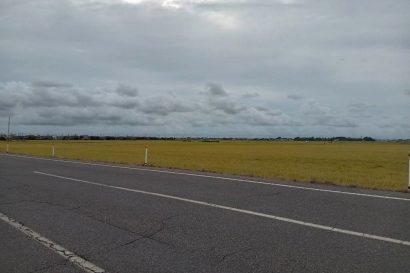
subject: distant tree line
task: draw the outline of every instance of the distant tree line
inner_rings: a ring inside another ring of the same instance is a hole
[[[329,142],[338,141],[375,141],[375,139],[371,137],[366,136],[366,137],[357,138],[349,137],[344,137],[340,136],[342,137],[333,137],[329,138],[317,137],[297,137],[292,140],[297,141],[331,141]]]
[[[11,135],[10,138],[14,140],[163,140],[174,141],[172,140],[192,141],[215,142],[227,140],[242,140],[265,141],[307,141],[311,142],[318,141],[326,142],[343,141],[363,141],[368,142],[375,141],[375,139],[369,136],[358,138],[338,136],[340,137],[306,137],[284,138],[280,137],[272,138],[242,138],[226,137],[222,138],[206,137],[162,137],[140,136],[104,136],[82,135],[61,135],[57,136],[53,135],[37,135],[29,134],[27,135]],[[7,140],[7,135],[2,134],[4,135],[0,135],[0,141],[4,141]],[[410,141],[401,139],[398,141]]]

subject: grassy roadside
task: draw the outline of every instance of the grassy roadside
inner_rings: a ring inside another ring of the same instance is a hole
[[[42,156],[51,156],[51,147],[55,145],[56,157],[64,158],[133,164],[143,164],[145,144],[149,146],[149,164],[153,166],[242,175],[311,182],[332,183],[340,185],[403,191],[407,189],[408,169],[408,152],[410,143],[382,142],[337,142],[333,143],[315,142],[279,142],[257,141],[232,141],[210,142],[194,141],[190,142],[178,141],[14,141],[9,144],[10,153],[15,153]],[[6,152],[6,142],[0,142],[0,152]]]

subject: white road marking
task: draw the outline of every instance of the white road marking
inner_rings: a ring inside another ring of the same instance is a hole
[[[40,234],[22,224],[15,220],[0,212],[0,219],[18,230],[26,235],[30,238],[36,241],[64,258],[77,266],[83,270],[88,273],[101,273],[106,272],[105,270],[88,261],[63,247],[48,239],[44,237]]]
[[[163,198],[176,200],[195,204],[210,207],[217,208],[225,210],[237,212],[249,215],[257,216],[261,217],[294,224],[339,233],[382,241],[401,245],[410,246],[410,241],[407,241],[365,233],[347,230],[334,227],[311,223],[293,219],[247,210],[211,203],[185,198],[175,196],[152,192],[110,185],[78,179],[61,176],[37,171],[34,171],[34,173],[41,175],[72,181],[88,184],[96,186],[108,188],[154,196]]]
[[[149,169],[145,168],[124,166],[104,164],[77,161],[63,160],[45,158],[28,156],[19,155],[3,154],[0,153],[0,155],[5,155],[9,156],[27,158],[32,159],[75,164],[84,165],[103,167],[124,169],[141,171],[179,175],[198,177],[206,178],[229,181],[241,182],[255,184],[265,185],[275,187],[282,187],[301,190],[306,190],[322,192],[355,196],[359,196],[373,198],[377,198],[393,200],[406,201],[410,201],[410,198],[404,198],[391,196],[360,193],[350,192],[335,190],[330,190],[318,188],[307,187],[291,185],[269,182],[265,182],[245,179],[225,177],[199,174],[170,171],[165,170]]]

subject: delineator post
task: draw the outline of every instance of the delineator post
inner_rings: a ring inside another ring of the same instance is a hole
[[[409,166],[408,179],[408,192],[410,192],[410,151],[409,149],[408,156],[409,161],[409,165],[408,168]]]
[[[147,165],[148,163],[148,145],[145,145],[145,154],[144,161],[144,165]]]

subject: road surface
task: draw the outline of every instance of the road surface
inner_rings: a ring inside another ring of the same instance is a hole
[[[233,272],[350,272],[410,272],[410,195],[406,193],[388,192],[268,180],[173,170],[59,160],[0,154],[0,272],[42,272],[184,272],[188,273]]]

